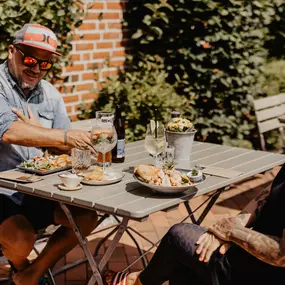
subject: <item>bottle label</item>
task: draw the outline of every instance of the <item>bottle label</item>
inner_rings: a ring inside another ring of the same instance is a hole
[[[125,157],[125,139],[118,139],[117,144],[117,158],[121,158]]]

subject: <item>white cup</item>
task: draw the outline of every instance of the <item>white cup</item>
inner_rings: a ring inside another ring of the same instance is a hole
[[[83,179],[83,177],[79,176],[75,175],[77,174],[67,173],[61,173],[63,174],[59,174],[59,176],[63,184],[68,188],[74,188],[80,184],[80,183]]]

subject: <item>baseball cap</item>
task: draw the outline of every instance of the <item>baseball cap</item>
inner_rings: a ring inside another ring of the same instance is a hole
[[[14,36],[13,44],[20,44],[33,47],[51,52],[57,55],[61,55],[60,53],[56,52],[56,49],[58,44],[56,35],[48,28],[39,24],[31,24],[29,23],[24,25],[21,29],[16,32]]]

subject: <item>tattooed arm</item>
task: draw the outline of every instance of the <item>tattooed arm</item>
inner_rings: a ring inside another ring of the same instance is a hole
[[[231,246],[232,241],[228,239],[222,238],[217,234],[213,231],[209,230],[210,231],[205,233],[197,240],[196,244],[198,245],[196,252],[199,256],[200,261],[208,262],[214,252],[218,247],[221,254],[225,254]],[[237,224],[241,225],[243,227],[251,227],[253,223],[260,213],[262,208],[266,203],[266,199],[270,193],[270,187],[264,190],[254,199],[234,218],[229,218],[229,220],[233,221]],[[224,223],[228,223],[228,219],[225,219],[217,224],[217,227]],[[211,228],[215,228],[216,224],[215,225]]]
[[[285,229],[282,238],[266,235],[253,230],[249,229],[260,214],[261,211],[265,204],[270,193],[270,187],[269,187],[263,191],[244,208],[240,214],[235,217],[225,218],[215,224],[209,228],[209,232],[213,234],[217,237],[225,241],[232,242],[243,248],[251,254],[264,262],[274,266],[285,267]]]
[[[262,209],[266,203],[266,198],[269,196],[271,187],[269,186],[260,193],[251,201],[249,203],[235,218],[237,220],[244,226],[247,227],[251,227],[254,222],[259,216]]]
[[[244,227],[240,221],[233,218],[227,218],[229,219],[224,219],[212,226],[209,230],[211,232],[218,237],[223,240],[233,242],[241,247],[257,258],[261,260],[266,263],[270,264],[274,266],[285,267],[285,231],[284,229],[282,238],[266,235],[250,229]]]

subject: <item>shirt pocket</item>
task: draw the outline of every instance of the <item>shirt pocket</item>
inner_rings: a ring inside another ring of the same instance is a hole
[[[45,111],[39,111],[38,109],[38,113],[40,124],[43,126],[41,127],[48,128],[52,128],[54,117],[54,116],[53,112],[49,111],[51,112]]]

